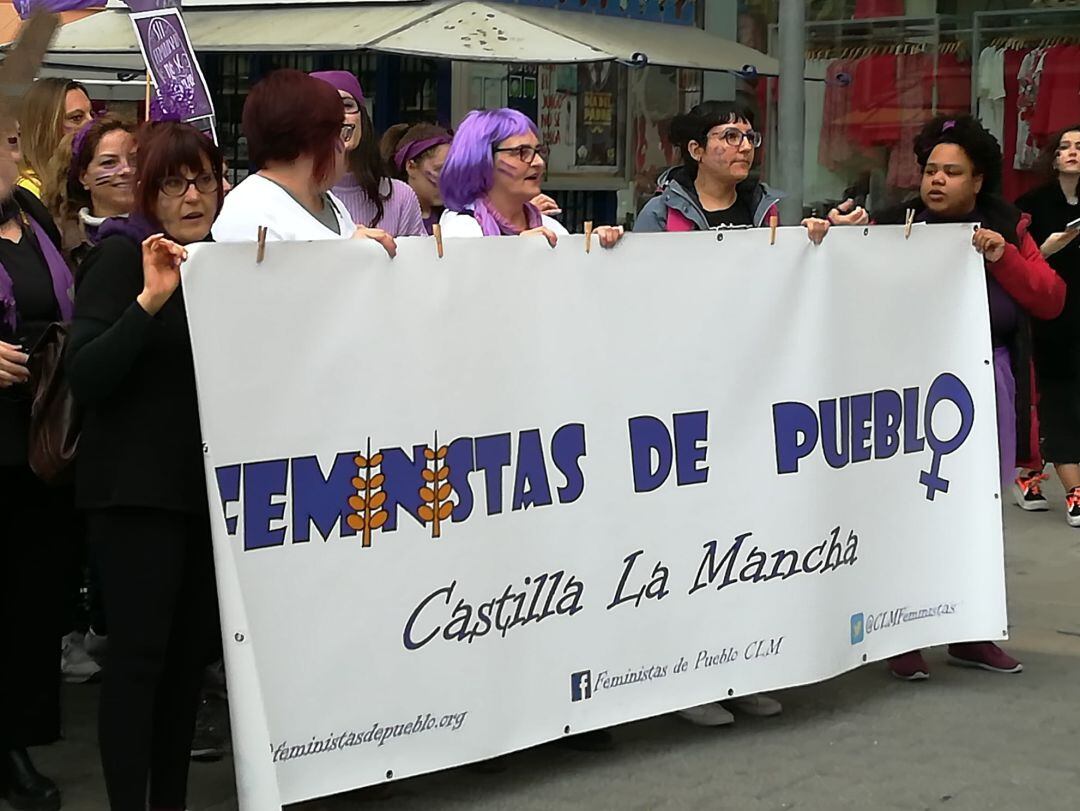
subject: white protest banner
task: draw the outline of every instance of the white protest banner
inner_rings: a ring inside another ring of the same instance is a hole
[[[984,271],[966,226],[917,226],[910,239],[894,227],[834,229],[820,248],[809,244],[802,229],[781,229],[773,247],[767,231],[627,236],[614,250],[585,252],[582,237],[564,238],[554,251],[540,238],[449,240],[441,261],[431,239],[402,239],[396,260],[364,242],[272,243],[258,265],[255,244],[194,245],[183,278],[196,363],[242,808],[264,810],[278,805],[491,757],[556,738],[723,698],[817,681],[899,652],[951,641],[1003,638],[1006,621],[994,392]]]

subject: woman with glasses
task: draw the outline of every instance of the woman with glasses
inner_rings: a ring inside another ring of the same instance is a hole
[[[40,198],[48,164],[63,137],[74,133],[93,118],[91,101],[84,86],[77,82],[60,78],[44,78],[36,80],[21,100],[18,118],[20,123],[22,136],[22,158],[18,185],[29,190]]]
[[[129,219],[110,219],[102,228],[101,239],[85,259],[77,291],[67,361],[70,388],[85,410],[76,471],[77,504],[86,511],[90,544],[100,569],[109,631],[109,659],[100,696],[99,744],[111,811],[185,808],[189,757],[203,668],[219,656],[220,642],[209,517],[193,364],[179,267],[187,245],[206,241],[223,201],[222,153],[211,141],[190,125],[171,122],[155,125],[140,146],[134,214]]]
[[[365,105],[361,86],[355,75],[347,71],[324,71],[310,74],[334,88],[340,96],[344,106],[346,126],[352,128],[346,141],[347,172],[333,187],[333,192],[345,205],[355,224],[373,228],[380,228],[394,237],[409,236],[421,236],[426,234],[420,204],[415,193],[407,182],[389,177],[379,147],[379,140]]]
[[[750,177],[757,150],[762,145],[762,135],[753,128],[753,114],[742,105],[733,102],[705,101],[671,123],[672,141],[681,149],[683,164],[665,172],[658,181],[659,193],[644,206],[635,223],[634,232],[681,232],[722,228],[767,226],[778,213],[777,204],[785,195]],[[846,200],[846,214],[834,208],[828,219],[810,218],[802,221],[811,240],[820,243],[831,224],[863,224],[869,219],[865,211]]]
[[[222,242],[257,241],[260,227],[265,227],[267,240],[311,240],[373,238],[392,255],[397,251],[392,236],[382,229],[358,227],[343,202],[330,190],[346,173],[346,148],[355,135],[355,125],[343,123],[344,112],[342,98],[329,84],[296,70],[279,69],[257,83],[246,98],[242,116],[242,127],[248,143],[249,158],[258,169],[232,189],[213,228],[214,239]]]
[[[568,231],[559,222],[541,212],[534,202],[540,194],[549,148],[539,143],[537,127],[527,116],[515,110],[505,109],[470,112],[456,133],[440,176],[440,188],[446,209],[441,219],[443,237],[505,236],[510,235],[542,235],[553,247]],[[622,235],[622,227],[603,226],[594,230],[603,247],[612,247]]]
[[[749,180],[757,148],[762,144],[762,137],[753,127],[752,113],[740,105],[728,102],[704,102],[688,114],[676,117],[672,124],[673,139],[682,149],[683,164],[668,171],[661,177],[659,194],[648,202],[637,217],[634,228],[636,232],[687,231],[739,226],[748,227],[768,225],[783,194],[762,183]]]

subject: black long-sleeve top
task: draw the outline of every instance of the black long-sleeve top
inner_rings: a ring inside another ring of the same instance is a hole
[[[74,318],[69,341],[67,369],[72,392],[86,410],[76,465],[76,504],[84,509],[136,506],[203,514],[207,509],[194,369],[182,289],[178,289],[155,316],[149,315],[135,300],[143,288],[141,246],[124,235],[107,236],[84,260],[76,293]]]
[[[59,308],[53,288],[50,272],[32,229],[24,224],[20,241],[16,243],[6,239],[0,239],[0,260],[12,281],[17,323],[14,335],[0,323],[0,339],[8,343],[21,344],[24,352],[29,352],[50,322],[59,319]],[[31,392],[27,384],[0,389],[0,465],[25,465],[27,461]],[[15,188],[13,196],[19,210],[38,221],[55,245],[60,246],[59,233],[45,207],[27,190]]]

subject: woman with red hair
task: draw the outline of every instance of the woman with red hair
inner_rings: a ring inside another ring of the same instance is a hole
[[[128,218],[111,218],[101,227],[100,240],[85,259],[76,295],[67,361],[70,388],[85,410],[76,469],[76,504],[86,512],[89,541],[100,570],[109,630],[109,660],[100,696],[99,743],[111,811],[144,811],[185,808],[189,758],[203,669],[221,653],[210,526],[192,355],[179,269],[187,245],[207,240],[223,199],[222,152],[189,124],[158,123],[140,143],[134,213]]]
[[[212,230],[215,241],[256,241],[260,227],[265,227],[267,240],[310,240],[372,238],[381,243],[392,256],[397,249],[391,235],[380,229],[357,228],[344,203],[330,191],[346,172],[346,146],[353,136],[353,125],[344,123],[344,105],[337,91],[325,82],[296,70],[286,69],[273,72],[254,86],[244,105],[241,124],[248,141],[248,155],[258,170],[233,188]]]

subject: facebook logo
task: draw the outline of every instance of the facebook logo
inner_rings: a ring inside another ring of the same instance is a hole
[[[571,701],[575,702],[591,698],[592,693],[591,672],[587,670],[571,674],[570,680],[571,692]]]

